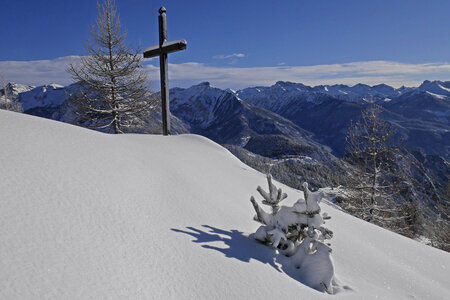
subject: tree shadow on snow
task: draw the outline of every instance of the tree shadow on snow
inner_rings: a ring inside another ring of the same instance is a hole
[[[278,253],[273,249],[252,239],[253,234],[247,237],[243,232],[234,229],[229,231],[206,225],[202,225],[202,229],[192,227],[188,227],[184,230],[171,228],[172,231],[189,235],[195,238],[192,242],[202,244],[201,247],[217,251],[223,253],[226,257],[236,259],[248,263],[252,259],[269,265],[279,272],[284,273],[302,284],[307,286],[305,278],[302,277],[302,272],[293,265],[290,258]],[[339,285],[335,279],[333,283],[334,294],[338,293],[345,290],[352,290],[348,287]],[[205,243],[212,243],[215,242],[223,242],[227,248],[213,246]],[[317,291],[324,292],[322,289]]]
[[[281,272],[280,268],[275,262],[275,258],[269,249],[261,249],[263,245],[256,242],[252,239],[246,236],[241,232],[237,230],[232,230],[228,231],[206,225],[201,225],[209,231],[199,229],[192,227],[187,227],[188,231],[177,229],[170,229],[173,231],[189,235],[195,238],[194,243],[199,243],[222,242],[229,248],[222,248],[206,244],[200,245],[204,248],[214,250],[222,253],[229,258],[234,258],[247,263],[252,259],[256,260],[269,265],[279,272]]]

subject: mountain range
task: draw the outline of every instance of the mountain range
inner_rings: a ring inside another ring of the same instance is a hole
[[[413,161],[409,170],[416,182],[428,188],[422,194],[434,201],[429,206],[444,205],[448,207],[450,184],[450,81],[424,81],[420,86],[395,88],[383,84],[372,86],[358,84],[354,86],[338,85],[324,85],[312,87],[299,83],[280,81],[270,87],[251,87],[237,91],[212,87],[207,81],[188,88],[171,88],[170,95],[172,133],[192,133],[205,136],[226,147],[244,162],[264,172],[270,172],[279,180],[298,189],[303,180],[307,180],[315,188],[345,184],[349,166],[341,159],[345,153],[345,138],[350,121],[356,121],[369,102],[375,102],[383,109],[381,117],[393,125]],[[70,115],[65,104],[66,95],[75,89],[76,84],[65,87],[54,84],[35,87],[11,83],[7,88],[18,97],[25,113],[70,123]],[[134,132],[145,133],[160,133],[160,116],[157,112],[150,116],[143,127],[135,128]]]
[[[409,149],[419,149],[426,154],[437,154],[449,160],[450,154],[450,81],[424,81],[418,88],[404,87],[396,89],[384,84],[372,86],[360,84],[351,87],[344,85],[324,85],[312,87],[297,83],[279,81],[270,87],[252,87],[237,91],[214,88],[207,81],[186,89],[174,88],[170,90],[171,110],[176,124],[173,132],[192,132],[207,136],[222,144],[231,144],[245,146],[250,139],[257,135],[284,135],[303,145],[309,145],[329,148],[334,155],[341,157],[345,152],[345,137],[349,122],[357,120],[362,110],[366,108],[368,101],[372,101],[384,108],[382,117],[394,125]],[[67,93],[74,89],[74,84],[66,87],[55,84],[36,87],[17,84],[9,84],[10,90],[18,96],[25,113],[65,121],[64,103]]]

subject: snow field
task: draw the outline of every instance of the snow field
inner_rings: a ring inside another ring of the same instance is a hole
[[[326,203],[321,204],[322,210],[332,217],[325,225],[335,233],[331,240],[335,273],[341,290],[334,296],[318,292],[302,283],[300,271],[288,265],[288,258],[275,254],[273,249],[258,243],[248,236],[260,226],[252,220],[254,212],[249,199],[252,194],[260,202],[256,187],[265,184],[265,176],[242,163],[222,147],[203,137],[192,135],[169,136],[129,135],[108,135],[65,124],[0,110],[0,299],[7,299],[260,299],[299,297],[309,299],[334,297],[349,299],[446,299],[450,293],[450,255],[354,218]],[[277,183],[289,195],[283,204],[294,203],[303,194]]]

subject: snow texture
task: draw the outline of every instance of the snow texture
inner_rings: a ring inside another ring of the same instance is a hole
[[[311,237],[306,237],[298,247],[296,253],[291,257],[296,267],[300,269],[300,273],[306,284],[320,291],[323,287],[328,293],[333,294],[332,282],[334,274],[334,269],[331,257],[331,248],[320,242],[314,242],[311,248],[311,241]]]
[[[332,216],[326,225],[333,230],[333,259],[339,289],[333,297],[311,288],[295,267],[288,265],[286,257],[255,241],[248,235],[255,230],[256,223],[252,221],[248,196],[254,192],[254,187],[265,184],[265,176],[243,164],[222,147],[205,138],[194,135],[167,136],[129,135],[108,135],[57,122],[0,110],[0,282],[0,299],[295,299],[377,299],[447,299],[450,294],[450,254],[424,245],[349,216],[327,202],[321,202],[322,211]],[[288,196],[284,204],[294,205],[290,199],[302,198],[301,192],[281,186]]]

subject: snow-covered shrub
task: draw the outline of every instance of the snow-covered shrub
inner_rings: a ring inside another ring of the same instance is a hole
[[[254,220],[264,224],[257,229],[254,235],[255,240],[268,244],[277,249],[283,254],[291,257],[293,265],[300,269],[302,281],[308,285],[319,290],[323,289],[329,293],[333,293],[332,282],[334,274],[334,269],[331,257],[331,248],[326,244],[324,240],[332,238],[333,232],[323,226],[324,220],[330,218],[324,213],[321,217],[320,213],[321,209],[319,204],[323,196],[322,192],[313,192],[309,190],[307,181],[303,183],[302,187],[304,194],[304,199],[300,199],[295,202],[293,206],[280,206],[279,203],[288,197],[281,189],[277,189],[273,183],[270,175],[267,176],[269,192],[266,192],[258,185],[257,190],[263,198],[262,203],[271,207],[272,209],[271,213],[265,212],[258,204],[252,195],[250,199],[256,212]]]

